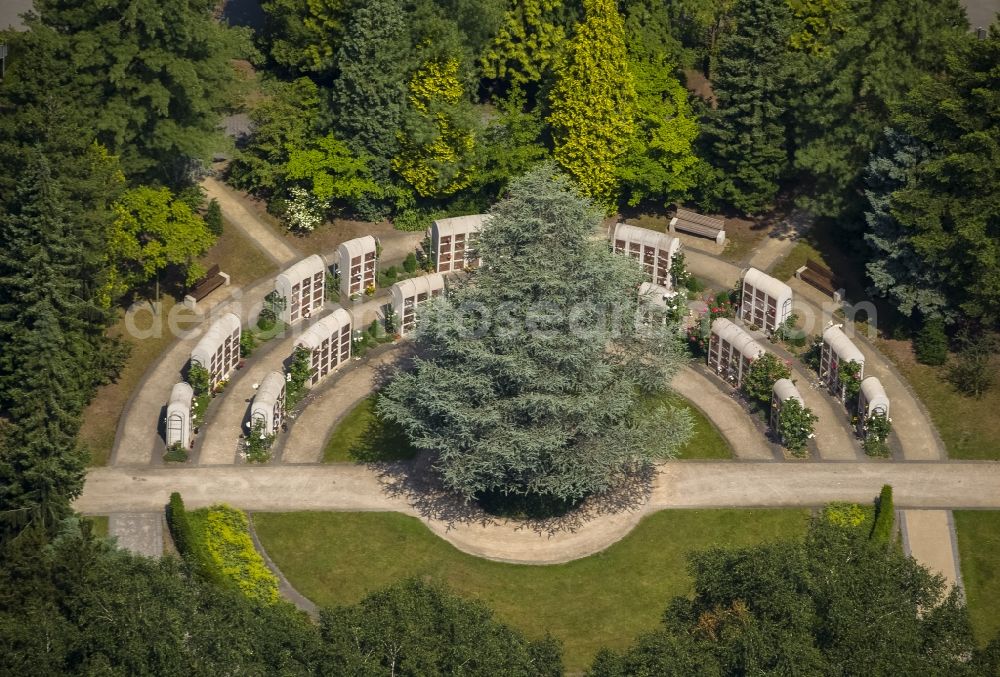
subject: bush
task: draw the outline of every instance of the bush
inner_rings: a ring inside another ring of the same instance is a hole
[[[186,462],[189,456],[187,451],[180,442],[176,442],[169,447],[163,456],[163,460],[168,463],[175,462]]]
[[[882,488],[876,504],[876,514],[870,538],[873,542],[888,544],[892,540],[895,518],[892,491],[891,485],[885,484]]]
[[[943,320],[936,318],[932,318],[925,321],[914,341],[914,348],[917,360],[925,365],[938,366],[942,365],[947,361],[948,353],[948,341]]]
[[[880,413],[875,413],[865,421],[865,437],[863,443],[866,454],[871,456],[884,457],[889,455],[889,450],[886,441],[891,430],[891,420]]]
[[[416,256],[414,252],[410,252],[404,260],[402,265],[405,272],[411,274],[415,273],[417,268],[417,261]]]
[[[206,368],[196,362],[192,362],[189,368],[187,376],[187,380],[196,395],[203,395],[209,393],[210,382],[210,375]]]
[[[241,333],[239,346],[240,350],[240,356],[244,358],[249,357],[256,347],[258,342],[255,334],[252,331],[248,330]]]
[[[209,231],[217,236],[221,236],[223,232],[223,218],[220,205],[217,200],[213,198],[209,203],[204,218],[205,223]]]
[[[997,375],[997,370],[994,364],[994,357],[1000,350],[1000,342],[997,337],[991,334],[980,334],[972,337],[967,333],[959,337],[963,345],[957,360],[949,369],[948,378],[960,394],[981,399],[986,392],[994,386]]]
[[[224,583],[235,587],[250,599],[270,604],[278,601],[278,582],[254,547],[249,531],[249,522],[245,513],[225,505],[218,505],[196,511],[190,515],[191,535],[194,541],[199,544],[196,548],[207,556],[207,564]]]
[[[269,461],[271,457],[270,449],[274,440],[274,434],[265,434],[263,420],[257,419],[249,433],[246,439],[246,447],[245,452],[247,461],[257,463],[265,463]]]
[[[795,398],[789,398],[781,407],[777,422],[779,434],[784,445],[796,456],[805,456],[808,441],[813,435],[814,425],[818,418],[809,408],[805,407]]]
[[[790,377],[791,373],[790,367],[771,353],[766,353],[751,363],[749,370],[743,382],[743,389],[747,396],[765,406],[769,405],[774,384],[777,380]]]
[[[176,548],[184,560],[196,574],[214,583],[223,585],[227,583],[218,570],[213,566],[203,542],[198,536],[189,514],[186,510],[182,498],[178,492],[173,492],[170,497],[167,512],[168,527]]]
[[[831,524],[842,527],[849,528],[855,528],[860,526],[865,522],[867,517],[863,508],[857,504],[851,503],[835,502],[827,505],[823,511],[823,518]]]

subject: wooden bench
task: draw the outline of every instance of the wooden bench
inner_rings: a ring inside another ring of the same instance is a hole
[[[197,302],[202,300],[219,287],[229,284],[230,277],[221,271],[219,265],[217,264],[212,266],[204,277],[193,285],[184,298],[184,304],[193,309],[196,307]]]
[[[678,230],[692,234],[713,239],[720,245],[725,244],[725,228],[723,219],[700,214],[677,206],[675,214],[669,225],[669,232],[674,233]]]
[[[797,269],[795,275],[798,278],[837,300],[839,300],[840,296],[837,287],[835,275],[832,271],[816,261],[809,259],[804,266]]]

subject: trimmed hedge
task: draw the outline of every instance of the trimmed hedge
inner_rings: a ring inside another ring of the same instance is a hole
[[[895,516],[894,511],[892,489],[891,485],[887,484],[883,486],[876,504],[876,515],[870,538],[875,542],[887,544],[891,541],[893,534]]]
[[[195,573],[214,583],[224,585],[229,583],[212,563],[202,540],[197,536],[189,514],[186,510],[182,498],[179,493],[173,492],[170,497],[167,513],[168,526],[177,549],[183,558]]]

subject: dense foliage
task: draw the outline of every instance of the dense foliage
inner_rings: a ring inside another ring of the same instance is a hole
[[[617,256],[589,237],[599,218],[588,202],[576,194],[569,180],[548,164],[513,182],[509,196],[494,207],[478,244],[484,264],[470,275],[472,284],[452,286],[446,299],[428,305],[415,335],[423,356],[410,373],[399,373],[380,396],[379,413],[404,426],[414,447],[431,452],[446,486],[469,498],[491,492],[572,499],[608,489],[655,457],[669,457],[690,434],[690,420],[677,411],[665,409],[638,417],[636,404],[641,393],[660,391],[683,361],[675,325],[657,325],[645,332],[637,328],[639,268],[630,258]]]
[[[623,653],[601,652],[590,673],[599,677],[634,675],[744,675],[748,674],[873,675],[912,674],[987,675],[989,655],[976,652],[959,590],[947,590],[943,581],[882,540],[870,539],[865,522],[833,524],[821,517],[813,523],[804,542],[784,542],[743,549],[715,549],[691,555],[689,569],[694,579],[694,596],[675,598],[667,608],[661,628],[640,638],[635,645]]]

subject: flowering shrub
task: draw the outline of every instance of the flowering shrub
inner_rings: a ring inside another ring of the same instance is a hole
[[[264,463],[270,460],[271,456],[270,449],[274,439],[274,435],[265,433],[263,420],[258,419],[255,422],[247,438],[245,454],[246,460],[250,462]]]
[[[743,381],[743,389],[747,396],[765,406],[770,403],[774,384],[780,379],[791,377],[791,372],[789,364],[781,360],[771,353],[767,353],[752,361]]]
[[[293,186],[289,191],[289,196],[285,203],[285,216],[290,228],[305,231],[310,231],[323,221],[326,205],[305,189]]]
[[[806,452],[806,446],[809,440],[813,435],[814,425],[818,418],[809,408],[805,407],[795,398],[790,398],[784,402],[778,415],[777,428],[783,444],[796,456],[804,456]]]
[[[860,392],[862,365],[856,361],[852,360],[844,364],[840,364],[838,374],[839,378],[845,389],[845,399],[849,402],[855,400]],[[838,365],[831,363],[831,369],[838,369]]]
[[[865,436],[863,444],[866,454],[872,456],[884,457],[889,455],[889,450],[886,441],[888,436],[891,431],[891,419],[880,412],[877,412],[866,419],[864,424]]]

